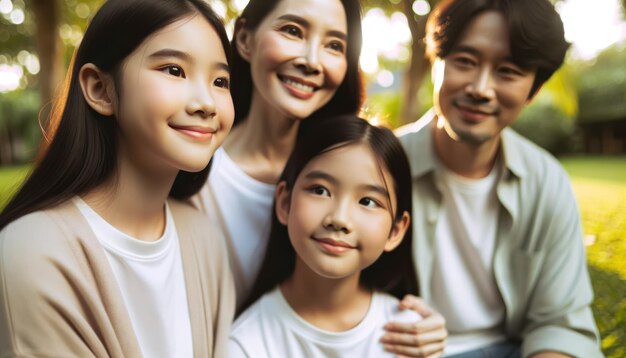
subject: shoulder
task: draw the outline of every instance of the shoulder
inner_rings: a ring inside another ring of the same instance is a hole
[[[394,133],[406,149],[416,146],[424,145],[429,143],[429,138],[431,125],[433,118],[427,113],[426,115],[414,122],[404,125],[394,130]]]
[[[51,211],[47,210],[34,212],[24,216],[7,225],[0,233],[0,259],[4,266],[10,262],[17,264],[29,260],[33,260],[37,258],[49,257],[62,252],[71,236],[68,230],[60,222],[50,215]]]
[[[232,328],[232,335],[238,335],[250,331],[254,331],[260,328],[260,323],[266,311],[267,305],[273,301],[273,299],[269,292],[265,294],[245,310],[235,321]]]
[[[375,292],[374,300],[380,307],[384,313],[385,319],[386,322],[390,322],[413,323],[420,321],[423,317],[414,311],[409,309],[401,310],[399,307],[399,300],[395,297],[387,293],[381,292]]]
[[[504,149],[508,161],[515,162],[510,164],[525,172],[527,178],[536,185],[541,185],[541,187],[551,188],[562,187],[564,181],[569,183],[569,178],[564,169],[555,157],[544,149],[519,134],[510,128],[506,128],[502,134]]]
[[[231,331],[230,338],[231,341],[235,341],[242,347],[249,347],[259,340],[264,335],[266,328],[263,322],[267,312],[264,308],[264,300],[270,299],[267,294],[265,294],[238,317],[233,324]]]

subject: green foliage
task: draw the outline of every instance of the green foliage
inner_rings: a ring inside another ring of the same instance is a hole
[[[21,163],[32,159],[35,154],[41,135],[38,118],[40,107],[39,94],[34,90],[23,90],[0,94],[0,137],[5,138],[9,135],[14,139],[14,159]]]
[[[515,130],[538,145],[554,154],[560,154],[570,152],[576,144],[572,142],[572,136],[575,130],[575,121],[573,117],[567,115],[560,109],[546,96],[540,96],[522,112],[520,116],[512,126]]]
[[[576,69],[576,85],[580,102],[580,113],[579,118],[581,122],[606,121],[626,118],[626,65],[626,44],[612,46],[604,51],[594,60],[587,62],[579,63]]]

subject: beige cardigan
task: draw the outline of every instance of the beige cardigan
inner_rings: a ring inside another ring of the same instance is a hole
[[[0,232],[0,357],[141,357],[141,353],[118,287],[104,252],[89,226],[73,203],[67,202],[58,207],[29,214],[13,222]],[[170,199],[169,203],[179,236],[192,331],[194,357],[226,357],[227,341],[234,312],[235,293],[223,236],[209,226],[205,216],[187,205]]]

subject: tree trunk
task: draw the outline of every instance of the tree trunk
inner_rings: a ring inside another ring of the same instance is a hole
[[[420,104],[418,98],[418,93],[424,78],[430,67],[430,63],[425,57],[425,48],[423,42],[427,17],[423,16],[419,17],[415,15],[412,9],[413,0],[403,0],[403,9],[408,21],[409,28],[412,36],[411,49],[411,56],[409,66],[404,74],[403,87],[403,96],[402,107],[400,113],[400,123],[407,123],[416,120],[419,114]],[[441,0],[429,0],[432,9]]]
[[[39,82],[42,109],[40,115],[44,128],[47,123],[51,107],[51,103],[55,95],[55,92],[62,80],[63,72],[63,62],[61,41],[58,32],[58,28],[60,20],[61,5],[60,0],[31,0],[30,3],[35,18],[38,53],[40,63]]]

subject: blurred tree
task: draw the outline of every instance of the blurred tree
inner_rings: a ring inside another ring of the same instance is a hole
[[[412,40],[410,44],[410,59],[407,67],[403,75],[401,108],[399,112],[399,124],[410,122],[418,118],[421,106],[418,94],[424,79],[428,73],[430,66],[429,61],[425,58],[424,53],[425,48],[423,42],[427,15],[421,16],[417,15],[413,10],[414,0],[363,0],[361,2],[365,11],[375,7],[383,9],[387,13],[391,13],[396,11],[400,11],[406,16],[411,34]],[[427,0],[431,9],[435,7],[441,0]]]

